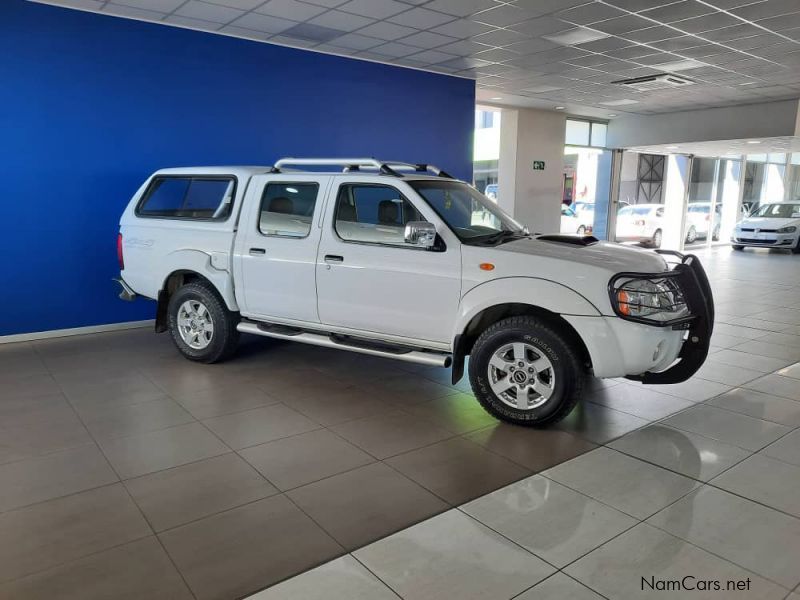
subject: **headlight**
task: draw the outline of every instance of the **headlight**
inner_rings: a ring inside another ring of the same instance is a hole
[[[797,230],[797,226],[789,226],[777,229],[777,233],[785,234],[788,233],[793,233]]]
[[[665,322],[683,318],[690,314],[682,292],[674,277],[660,279],[628,279],[617,285],[614,297],[616,310],[620,316],[634,320]]]

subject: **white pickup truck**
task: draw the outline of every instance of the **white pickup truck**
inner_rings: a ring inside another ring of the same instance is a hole
[[[587,373],[600,377],[627,377],[649,383],[676,383],[693,375],[706,358],[713,321],[713,301],[706,276],[696,257],[632,248],[575,235],[533,235],[471,186],[431,166],[362,159],[283,159],[271,167],[204,167],[164,169],[152,174],[136,193],[121,218],[118,245],[123,299],[139,296],[157,300],[156,332],[169,331],[179,351],[190,360],[212,363],[232,355],[241,332],[451,368],[453,383],[461,378],[468,355],[470,383],[479,402],[499,419],[526,425],[543,425],[564,418],[579,400]]]

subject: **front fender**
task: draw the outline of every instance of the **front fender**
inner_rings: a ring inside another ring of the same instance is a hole
[[[601,312],[586,298],[567,286],[549,280],[530,277],[507,277],[488,281],[472,288],[462,297],[455,325],[454,338],[463,333],[470,321],[484,310],[493,306],[512,303],[519,304],[527,304],[545,309],[554,313],[564,315],[600,316]]]

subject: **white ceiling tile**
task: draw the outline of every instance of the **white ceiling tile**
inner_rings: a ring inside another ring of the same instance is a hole
[[[493,0],[434,0],[425,6],[431,9],[461,17],[467,16],[483,10],[497,6],[499,4]]]
[[[291,20],[299,22],[308,20],[324,12],[327,9],[294,0],[270,0],[254,10],[259,13]]]
[[[418,32],[419,30],[394,24],[384,21],[380,21],[359,30],[359,33],[365,35],[385,40],[395,40]]]
[[[383,40],[354,33],[350,33],[331,40],[330,44],[333,45],[355,50],[367,50],[385,42]]]
[[[457,41],[457,39],[455,38],[438,34],[427,31],[424,31],[402,39],[402,43],[408,44],[422,48],[432,48]]]
[[[310,20],[310,23],[343,31],[352,31],[366,26],[374,22],[375,20],[335,10],[331,10],[320,15]]]
[[[511,5],[501,5],[494,8],[473,15],[470,19],[480,22],[502,27],[519,24],[523,22],[541,15],[538,11],[524,9]]]
[[[409,5],[393,0],[352,0],[338,7],[339,10],[377,19],[383,19],[405,11],[411,8]]]
[[[455,55],[449,54],[435,50],[426,50],[426,51],[415,54],[409,57],[419,61],[431,64],[439,63],[457,58]]]
[[[180,16],[174,14],[172,15],[168,15],[164,20],[165,23],[183,27],[206,31],[215,31],[220,28],[220,24],[212,22]]]
[[[264,0],[202,0],[211,4],[217,4],[231,8],[235,8],[243,10],[251,10],[264,3]]]
[[[296,22],[251,12],[244,15],[231,23],[232,26],[255,30],[256,31],[277,34],[298,24]]]
[[[321,6],[328,8],[334,8],[344,3],[348,0],[302,0],[305,2],[316,5]]]
[[[487,33],[472,37],[472,39],[477,42],[494,46],[503,46],[517,42],[530,39],[530,37],[518,32],[507,29],[496,29]]]
[[[227,23],[239,17],[243,14],[242,10],[235,9],[193,0],[188,0],[190,1],[183,5],[175,12],[175,15],[196,19],[218,23]]]
[[[585,27],[578,27],[554,34],[541,36],[545,39],[561,45],[572,45],[585,43],[609,37],[609,34]]]
[[[418,7],[390,18],[388,20],[394,23],[420,29],[429,29],[445,23],[454,20],[454,16]]]
[[[394,57],[404,57],[418,52],[419,48],[412,46],[410,46],[396,42],[390,42],[370,49],[371,53]]]
[[[128,7],[164,13],[170,13],[184,3],[180,0],[125,0],[121,2],[113,2],[114,5],[120,7]]]
[[[459,19],[431,29],[431,31],[458,38],[466,38],[492,31],[496,27],[465,19]]]
[[[74,8],[85,9],[95,11],[99,11],[99,10],[105,2],[105,0],[102,1],[98,0],[47,0],[46,3],[69,8]]]
[[[125,5],[109,4],[104,7],[102,12],[113,15],[141,19],[158,21],[162,19],[166,13],[142,9]]]

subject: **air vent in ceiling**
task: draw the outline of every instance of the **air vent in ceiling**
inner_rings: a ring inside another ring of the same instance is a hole
[[[665,73],[611,82],[638,91],[648,91],[662,89],[683,87],[694,84],[695,82],[687,78],[677,75]]]

